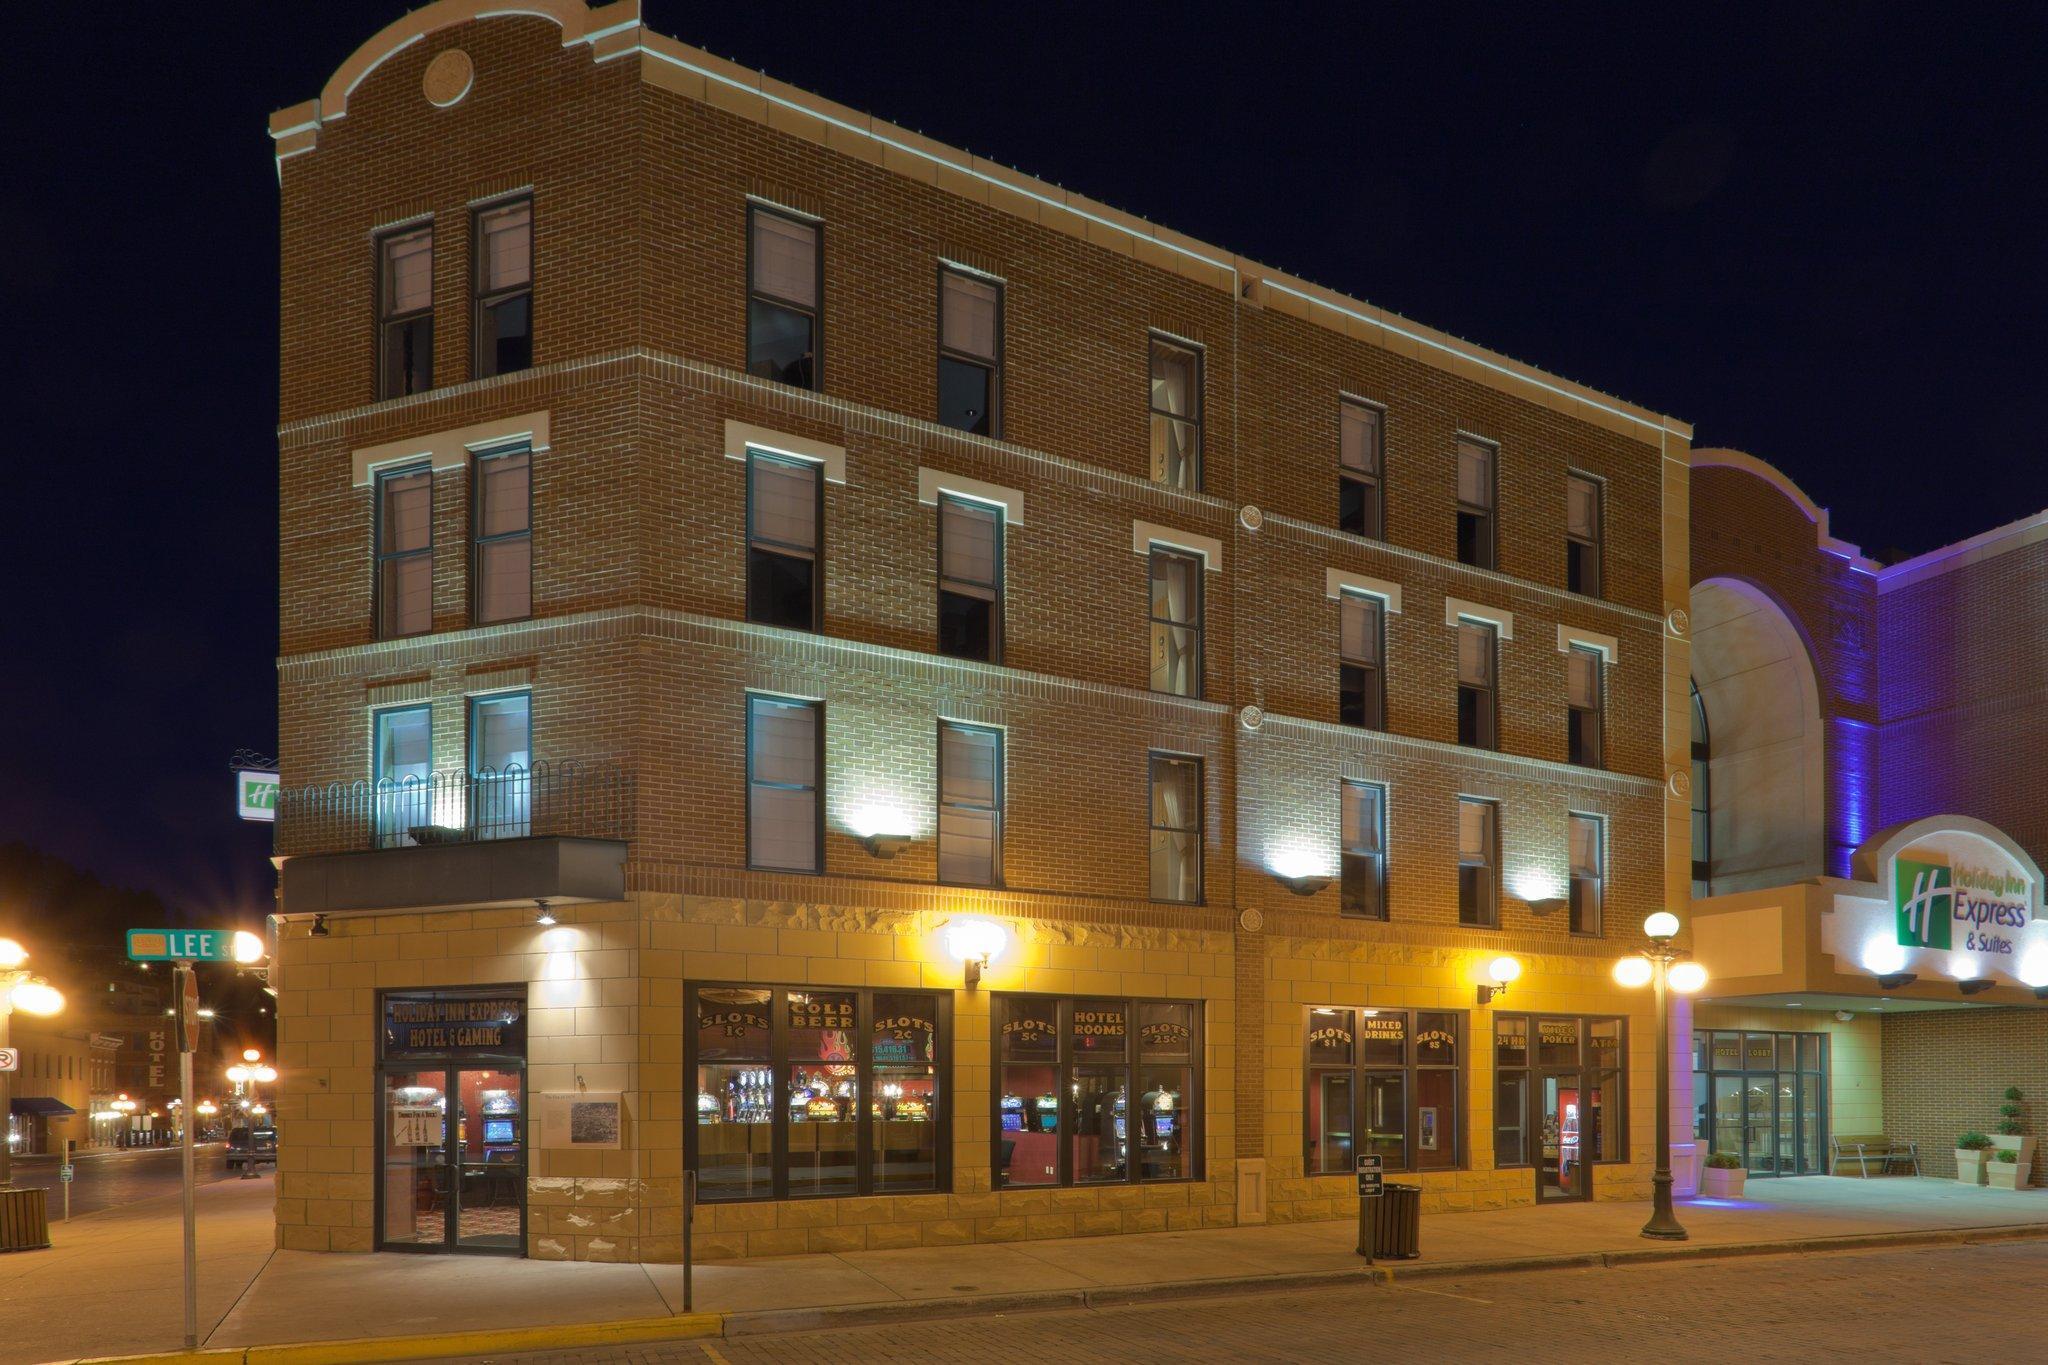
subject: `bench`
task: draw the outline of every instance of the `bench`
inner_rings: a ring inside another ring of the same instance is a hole
[[[1859,1166],[1860,1174],[1866,1178],[1870,1175],[1869,1166],[1874,1161],[1878,1166],[1878,1175],[1886,1174],[1895,1165],[1910,1164],[1913,1176],[1921,1175],[1916,1142],[1894,1139],[1879,1135],[1834,1135],[1830,1139],[1832,1173],[1840,1175],[1843,1162],[1854,1160]]]

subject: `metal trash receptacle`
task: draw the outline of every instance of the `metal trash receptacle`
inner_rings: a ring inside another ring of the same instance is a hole
[[[1379,1198],[1365,1201],[1371,1205],[1371,1231],[1374,1259],[1414,1259],[1420,1256],[1419,1244],[1420,1186],[1387,1183]]]
[[[40,1188],[11,1188],[0,1191],[0,1252],[48,1248],[50,1244],[46,1206],[46,1192]]]

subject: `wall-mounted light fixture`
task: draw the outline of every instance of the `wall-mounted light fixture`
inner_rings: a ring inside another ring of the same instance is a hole
[[[324,937],[329,936],[329,929],[325,915],[315,914],[310,930],[311,936]]]
[[[1487,967],[1488,982],[1477,986],[1477,1002],[1483,1007],[1499,996],[1505,995],[1510,984],[1519,978],[1523,970],[1518,960],[1510,956],[1503,955],[1492,960]]]
[[[1896,972],[1877,976],[1877,982],[1881,988],[1888,990],[1896,989],[1902,986],[1910,984],[1917,980],[1917,974],[1910,972]]]
[[[536,900],[537,912],[535,924],[541,927],[552,927],[559,923],[545,900]]]
[[[1995,983],[1989,978],[1962,980],[1957,983],[1959,991],[1963,996],[1971,996],[1990,989]]]
[[[860,838],[862,845],[871,857],[881,860],[893,859],[910,841],[910,836],[898,833],[873,832]]]
[[[1275,879],[1285,886],[1294,894],[1305,897],[1314,895],[1331,885],[1334,879],[1326,875],[1284,875],[1275,871]]]
[[[1569,903],[1568,897],[1548,896],[1524,901],[1531,913],[1539,917],[1545,917],[1567,907]]]
[[[946,927],[945,940],[948,953],[963,964],[966,986],[971,989],[978,985],[984,972],[1004,947],[1006,936],[1001,926],[990,921],[977,919],[955,920]]]

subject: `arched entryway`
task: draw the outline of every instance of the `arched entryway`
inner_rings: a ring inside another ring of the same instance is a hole
[[[1780,885],[1825,872],[1825,749],[1815,669],[1800,630],[1779,604],[1755,585],[1731,578],[1711,578],[1692,589],[1695,785],[1695,895],[1714,895]]]

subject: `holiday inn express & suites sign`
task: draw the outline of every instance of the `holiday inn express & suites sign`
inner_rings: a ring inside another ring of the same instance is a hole
[[[1889,885],[1897,942],[1902,946],[1988,957],[1985,967],[2009,966],[2020,950],[2020,935],[2034,918],[2038,890],[2035,877],[2010,851],[1977,833],[1960,829],[1925,832],[1890,857]]]

